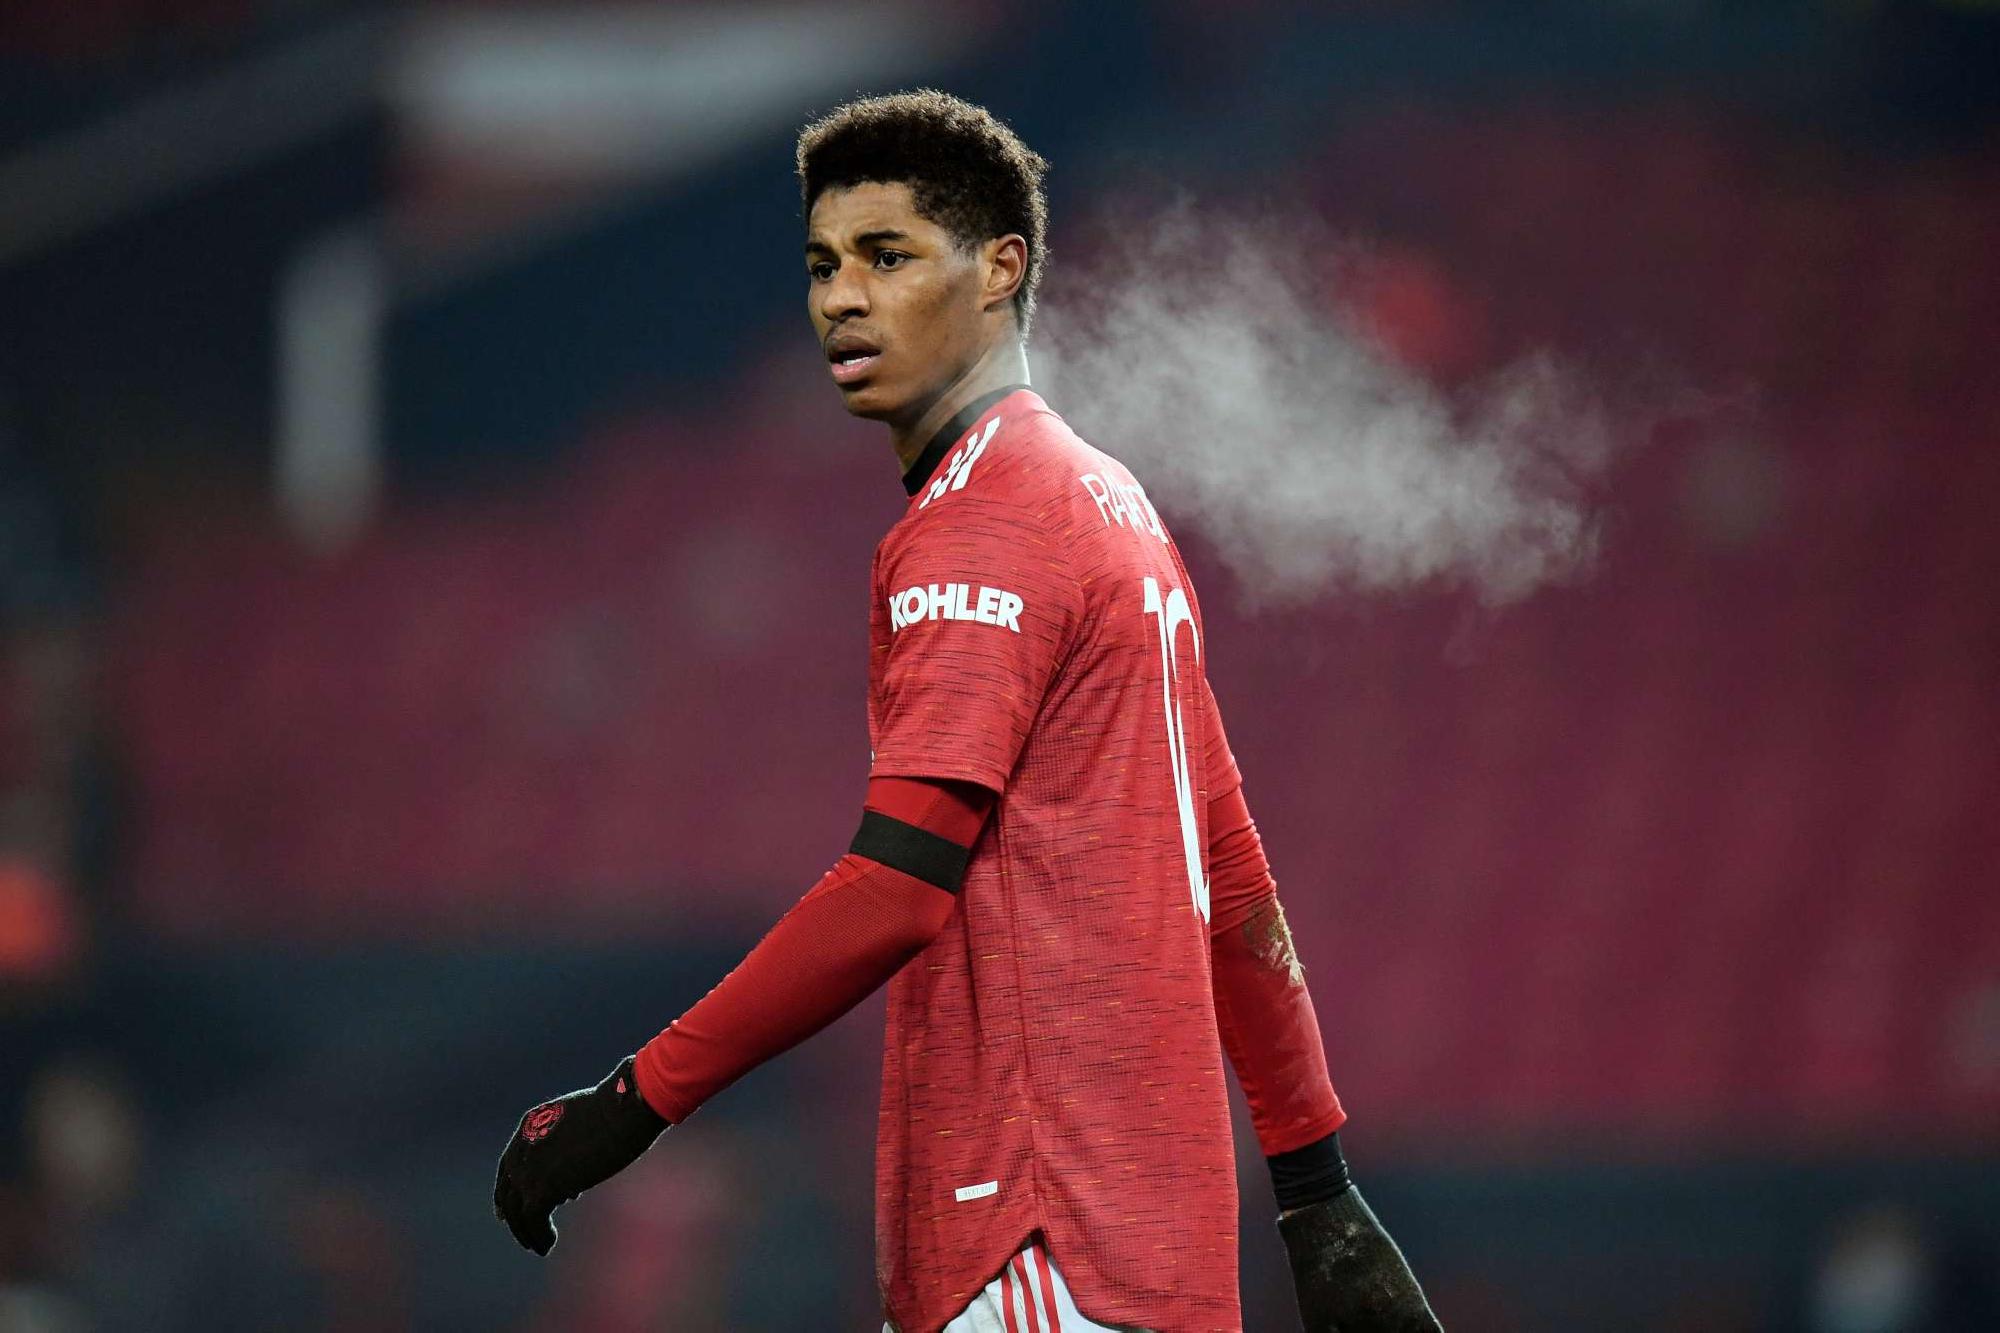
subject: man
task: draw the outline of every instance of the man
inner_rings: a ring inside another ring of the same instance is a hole
[[[887,1328],[895,1333],[1239,1329],[1236,1189],[1222,1052],[1234,1063],[1271,1167],[1302,1309],[1311,1331],[1437,1328],[1401,1256],[1349,1181],[1336,1133],[1346,1116],[1329,1080],[1314,1012],[1207,681],[1201,612],[1177,550],[1143,489],[1122,465],[1083,442],[1028,388],[1024,344],[1044,254],[1043,161],[984,110],[928,89],[843,106],[803,131],[796,156],[807,220],[808,310],[848,412],[886,423],[911,503],[876,551],[871,627],[869,792],[852,848],[727,978],[601,1084],[528,1111],[500,1162],[495,1207],[524,1246],[548,1253],[553,1208],[622,1168],[714,1093],[890,984],[877,1161],[877,1269]]]

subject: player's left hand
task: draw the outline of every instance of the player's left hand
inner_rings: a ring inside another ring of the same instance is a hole
[[[551,1217],[555,1208],[622,1170],[640,1157],[669,1124],[651,1109],[640,1094],[633,1070],[633,1059],[628,1057],[597,1086],[576,1091],[525,1112],[499,1162],[494,1194],[494,1212],[523,1247],[546,1257],[558,1236]]]
[[[1304,1326],[1309,1333],[1442,1333],[1442,1328],[1399,1249],[1355,1187],[1350,1186],[1334,1198],[1280,1214],[1278,1225],[1289,1255]]]

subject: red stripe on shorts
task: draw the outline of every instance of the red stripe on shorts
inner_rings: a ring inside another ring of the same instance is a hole
[[[1021,1333],[1014,1312],[1014,1291],[1011,1266],[1002,1269],[1002,1306],[1006,1333]]]
[[[1017,1254],[1012,1262],[1020,1268],[1019,1277],[1023,1290],[1023,1307],[1029,1327],[1027,1333],[1042,1333],[1040,1320],[1036,1308],[1036,1301],[1030,1280],[1027,1275],[1026,1260],[1024,1255]]]
[[[1031,1254],[1038,1260],[1040,1285],[1050,1326],[1050,1333],[1061,1333],[1060,1318],[1051,1272],[1051,1266],[1046,1252],[1038,1244],[1031,1247]]]

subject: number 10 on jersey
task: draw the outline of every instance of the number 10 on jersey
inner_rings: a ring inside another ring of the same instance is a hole
[[[1145,614],[1156,616],[1163,675],[1164,720],[1191,895],[1197,913],[1205,923],[1210,917],[1210,895],[1204,872],[1185,727],[1177,689],[1177,635],[1182,624],[1188,628],[1193,644],[1191,670],[1200,671],[1200,639],[1185,592],[1177,586],[1163,592],[1158,581],[1150,576],[1144,579]]]

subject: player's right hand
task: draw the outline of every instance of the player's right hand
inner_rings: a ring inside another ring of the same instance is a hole
[[[556,1207],[612,1176],[640,1157],[669,1124],[649,1107],[640,1093],[629,1056],[597,1086],[579,1090],[526,1111],[499,1162],[494,1193],[494,1212],[522,1246],[545,1257],[556,1243],[557,1233],[551,1217]]]

